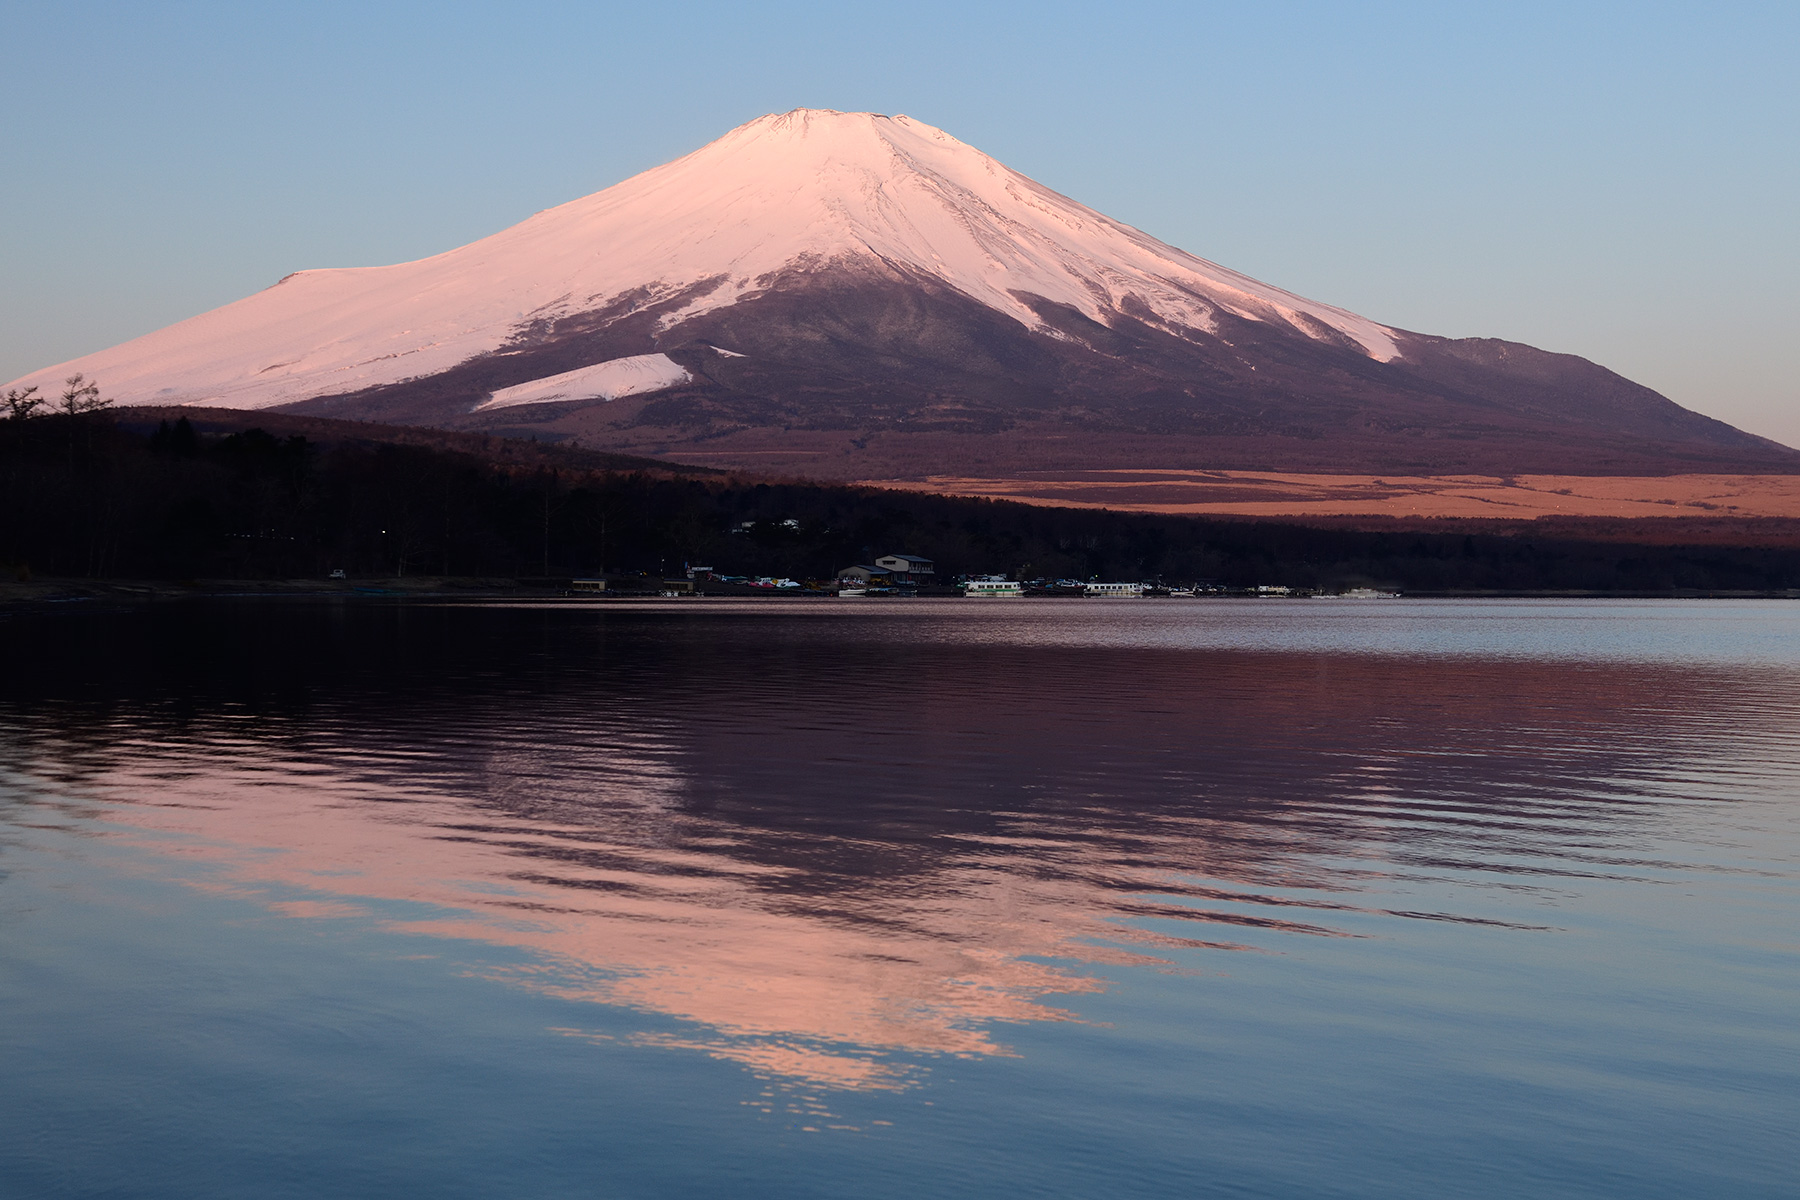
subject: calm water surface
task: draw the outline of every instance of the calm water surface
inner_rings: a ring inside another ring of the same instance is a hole
[[[1800,1135],[1800,603],[1152,601],[443,606],[261,601],[0,618],[0,1195],[27,1197],[1793,1197]]]

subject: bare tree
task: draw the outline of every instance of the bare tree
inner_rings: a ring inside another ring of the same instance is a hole
[[[542,530],[543,575],[548,577],[550,573],[550,554],[551,526],[553,515],[568,503],[568,498],[562,495],[560,489],[560,473],[553,468],[539,476],[546,482],[543,494]]]
[[[73,416],[111,406],[111,401],[102,397],[97,383],[86,379],[82,373],[76,373],[65,380],[65,387],[60,399],[60,408],[66,415]]]
[[[83,438],[91,451],[93,434],[92,422],[76,420],[82,415],[107,408],[111,405],[111,400],[102,397],[97,382],[87,380],[83,373],[77,373],[65,379],[65,386],[57,406],[68,418],[68,465],[72,477],[75,471],[77,430],[81,429]]]
[[[47,398],[39,395],[37,386],[33,385],[22,389],[8,389],[3,399],[8,410],[8,418],[16,420],[28,419],[38,407],[45,403]]]

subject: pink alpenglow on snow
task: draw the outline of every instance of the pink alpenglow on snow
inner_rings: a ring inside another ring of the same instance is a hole
[[[15,384],[55,382],[76,369],[98,379],[118,403],[264,408],[432,376],[475,357],[502,351],[547,322],[605,308],[637,293],[645,304],[694,290],[691,301],[659,318],[663,329],[754,295],[777,273],[850,260],[899,265],[930,277],[1035,331],[1045,324],[1023,295],[1040,297],[1100,320],[1123,307],[1176,327],[1209,331],[1220,311],[1257,321],[1282,323],[1310,337],[1344,335],[1384,363],[1398,354],[1393,330],[1346,311],[1297,296],[1180,251],[1046,188],[938,129],[907,117],[804,109],[757,118],[681,159],[535,216],[493,236],[430,258],[390,266],[300,271],[255,295],[101,352],[29,375]],[[683,383],[681,368],[647,372],[642,364],[617,368],[635,392],[653,377]],[[476,407],[527,404],[511,386]]]
[[[1160,242],[1042,186],[939,130],[903,116],[802,110],[755,119],[685,157],[436,257],[387,267],[302,271],[255,295],[136,340],[13,382],[54,394],[65,375],[82,371],[118,403],[284,409],[312,416],[577,438],[587,447],[720,467],[833,479],[1009,478],[1105,469],[1236,470],[1456,476],[1800,473],[1800,453],[1707,418],[1585,359],[1494,339],[1441,337],[1393,328],[1253,280]]]

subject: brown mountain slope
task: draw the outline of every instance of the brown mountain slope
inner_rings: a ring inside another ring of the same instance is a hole
[[[580,439],[585,445],[692,462],[845,479],[909,478],[1125,467],[1458,474],[1800,473],[1800,453],[1695,413],[1586,360],[1490,339],[1451,340],[1396,330],[1399,358],[1377,362],[1347,338],[1219,313],[1212,332],[1172,328],[1152,316],[1114,310],[1107,325],[1037,297],[1024,296],[1045,324],[1038,332],[933,280],[901,268],[840,266],[773,279],[764,292],[658,330],[689,296],[545,321],[494,354],[479,356],[434,377],[284,406],[291,411]],[[690,372],[693,382],[648,395],[476,410],[493,391],[590,363],[653,352],[665,354]]]

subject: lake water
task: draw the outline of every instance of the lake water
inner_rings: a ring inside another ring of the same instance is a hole
[[[10,1197],[1506,1197],[1793,1197],[1800,1147],[1800,602],[817,601],[450,605],[248,600],[0,618],[0,1194]]]

